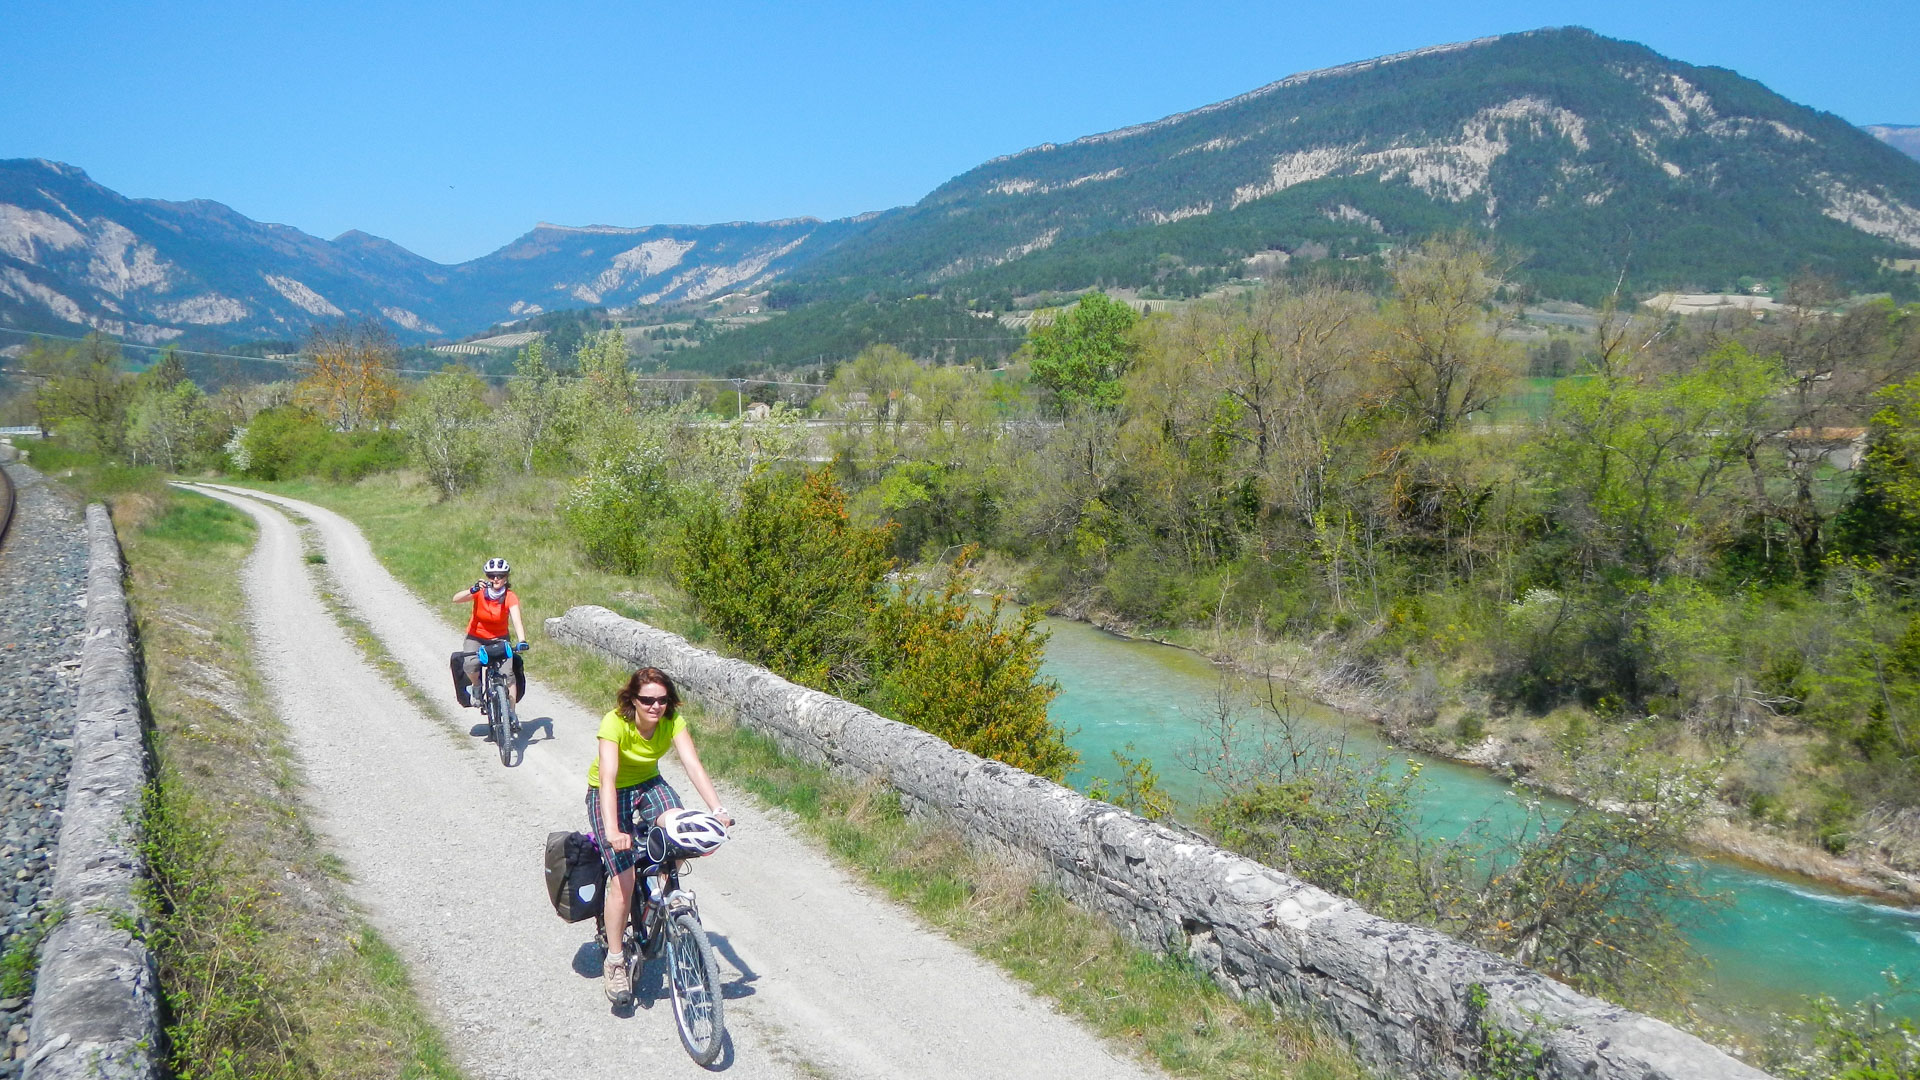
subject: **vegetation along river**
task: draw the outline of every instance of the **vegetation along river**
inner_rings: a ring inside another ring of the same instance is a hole
[[[1804,994],[1827,994],[1847,1003],[1887,989],[1880,972],[1893,967],[1904,976],[1920,975],[1920,912],[1891,906],[1716,860],[1707,860],[1703,869],[1707,890],[1731,898],[1729,907],[1701,912],[1690,937],[1711,966],[1701,992],[1706,1001],[1745,1014],[1802,1009]],[[1208,796],[1207,782],[1188,765],[1188,751],[1203,738],[1219,685],[1219,669],[1192,652],[1148,642],[1128,640],[1079,622],[1050,618],[1045,673],[1058,681],[1062,691],[1050,710],[1083,760],[1069,780],[1083,789],[1091,776],[1117,774],[1110,752],[1133,744],[1133,754],[1154,761],[1162,787],[1187,807]],[[1481,769],[1391,748],[1364,722],[1297,697],[1293,709],[1307,730],[1330,739],[1345,737],[1349,750],[1423,761],[1419,807],[1426,829],[1451,838],[1482,818],[1497,826],[1519,819],[1521,801],[1503,780]],[[1908,998],[1901,1011],[1920,1011]]]

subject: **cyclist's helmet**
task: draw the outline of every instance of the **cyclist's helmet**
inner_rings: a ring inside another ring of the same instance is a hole
[[[486,560],[483,569],[483,574],[505,574],[510,573],[510,564],[502,557],[493,557]]]
[[[651,861],[658,863],[668,858],[686,855],[699,856],[711,853],[728,839],[728,831],[715,815],[702,811],[676,808],[666,812],[658,819],[657,827],[648,834],[648,854]]]

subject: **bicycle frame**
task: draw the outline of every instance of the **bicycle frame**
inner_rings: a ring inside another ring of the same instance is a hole
[[[512,744],[519,727],[513,708],[511,691],[502,695],[499,688],[512,685],[513,674],[511,662],[517,652],[511,641],[502,639],[485,643],[479,650],[464,655],[477,657],[476,678],[470,689],[470,695],[477,694],[479,706],[496,742],[503,765],[511,765]]]

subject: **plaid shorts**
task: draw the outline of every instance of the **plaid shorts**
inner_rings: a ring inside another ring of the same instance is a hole
[[[598,787],[589,787],[586,798],[590,827],[610,876],[617,875],[635,866],[645,846],[646,831],[661,813],[684,806],[681,799],[664,777],[657,775],[638,784],[616,789],[617,814],[634,843],[626,852],[615,851],[605,839],[606,833],[602,819]]]

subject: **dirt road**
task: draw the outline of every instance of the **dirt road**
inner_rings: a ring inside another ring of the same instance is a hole
[[[615,1015],[602,994],[591,923],[567,926],[553,916],[541,885],[541,849],[549,829],[584,829],[585,774],[601,709],[583,709],[531,678],[520,713],[533,737],[514,769],[502,768],[493,747],[468,733],[479,714],[452,704],[446,658],[460,634],[385,572],[353,524],[321,507],[238,488],[183,484],[239,507],[257,520],[261,537],[244,573],[257,658],[292,734],[317,825],[353,876],[351,892],[404,957],[470,1076],[503,1078],[582,1077],[598,1069],[633,1067],[661,1076],[701,1075],[678,1046],[657,960],[640,980],[639,997],[661,999],[626,1016]],[[894,1078],[1143,1078],[1160,1074],[1126,1058],[992,968],[845,875],[738,792],[722,793],[740,823],[735,841],[689,876],[722,963],[732,1044],[716,1068],[743,1077]],[[419,694],[402,693],[366,661],[323,606],[310,574],[330,573],[355,616],[367,625]],[[310,520],[325,546],[325,566],[307,564],[296,527],[276,507]],[[669,780],[697,802],[671,762]]]

